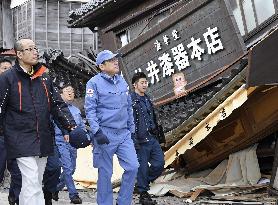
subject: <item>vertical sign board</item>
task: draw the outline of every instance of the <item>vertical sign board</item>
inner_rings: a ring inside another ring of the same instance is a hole
[[[148,77],[150,87],[149,94],[153,97],[155,102],[166,99],[173,96],[183,94],[197,82],[208,77],[226,65],[232,62],[237,58],[244,53],[245,47],[231,11],[230,10],[229,1],[219,0],[194,0],[179,9],[159,24],[154,27],[131,42],[120,50],[123,55],[124,74],[126,79],[130,80],[135,72],[141,71],[145,73]]]

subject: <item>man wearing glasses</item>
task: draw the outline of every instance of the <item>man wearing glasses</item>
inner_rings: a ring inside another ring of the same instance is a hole
[[[53,132],[50,115],[62,125],[65,130],[72,131],[76,126],[75,122],[67,107],[66,103],[62,100],[57,90],[53,87],[52,82],[48,76],[44,73],[46,69],[42,64],[38,63],[38,52],[34,42],[29,39],[21,39],[15,43],[15,49],[17,57],[15,64],[11,69],[0,75],[0,122],[4,122],[0,125],[4,131],[5,143],[7,150],[7,157],[10,159],[16,159],[22,176],[22,187],[19,197],[20,205],[45,205],[42,189],[42,181],[48,155],[53,155],[54,147],[54,141]]]
[[[98,205],[113,205],[113,195],[111,182],[111,178],[113,170],[113,157],[116,153],[120,164],[124,171],[122,178],[121,186],[118,197],[117,202],[118,205],[131,205],[132,201],[132,197],[137,170],[139,165],[131,136],[135,132],[135,128],[133,120],[133,114],[131,100],[128,90],[128,85],[121,75],[118,75],[119,70],[118,59],[117,60],[118,54],[114,54],[108,50],[104,50],[97,55],[96,63],[101,71],[101,72],[88,81],[86,88],[85,107],[86,116],[88,120],[93,133],[94,146],[93,155],[93,166],[98,169],[97,196],[97,201]]]
[[[76,204],[82,204],[82,200],[79,196],[74,183],[73,177],[76,167],[77,149],[72,146],[69,142],[69,135],[62,132],[56,124],[55,127],[55,139],[58,149],[60,156],[59,158],[63,171],[60,177],[60,182],[57,186],[58,191],[61,191],[66,186],[69,193],[69,197],[71,201],[71,203]],[[81,111],[76,107],[72,103],[75,97],[74,88],[69,84],[65,84],[67,85],[62,86],[60,90],[60,94],[62,98],[67,104],[70,111],[75,121],[78,126],[85,130],[85,125],[81,116]]]

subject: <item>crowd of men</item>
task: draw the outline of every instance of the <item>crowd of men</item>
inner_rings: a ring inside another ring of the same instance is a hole
[[[131,205],[135,186],[140,194],[139,203],[145,205],[153,205],[158,203],[148,194],[150,184],[161,175],[164,167],[164,155],[159,143],[163,137],[163,133],[157,121],[152,102],[147,94],[148,82],[145,74],[141,72],[135,73],[132,79],[133,91],[129,90],[128,85],[124,79],[119,73],[119,66],[118,62],[119,54],[115,54],[108,50],[101,51],[97,56],[96,63],[100,72],[89,80],[86,85],[85,108],[86,119],[90,127],[90,131],[86,130],[80,110],[72,104],[74,97],[74,89],[69,83],[57,89],[45,71],[47,68],[42,64],[38,62],[38,50],[34,42],[29,39],[21,39],[15,43],[16,59],[14,66],[7,58],[0,61],[0,176],[0,183],[3,179],[6,166],[11,175],[11,181],[8,200],[11,205],[51,205],[53,200],[58,200],[58,194],[66,185],[71,203],[76,204],[82,204],[82,200],[77,192],[72,175],[76,167],[77,149],[93,144],[93,166],[98,169],[97,194],[97,205],[113,205],[113,194],[111,180],[113,172],[113,156],[117,155],[120,165],[124,170],[122,177],[121,185],[117,200],[117,205]]]

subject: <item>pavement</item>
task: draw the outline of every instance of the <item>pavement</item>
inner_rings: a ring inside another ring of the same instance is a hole
[[[83,201],[82,205],[97,205],[96,200],[96,194],[94,190],[88,190],[84,191],[79,191],[80,197],[81,197]],[[159,197],[155,198],[160,205],[184,205],[185,203],[185,199],[180,199],[176,197],[170,196],[167,196],[163,197]],[[66,191],[61,191],[63,192],[59,192],[59,202],[53,201],[53,205],[72,205],[68,197],[68,192]],[[7,198],[8,198],[8,189],[6,189],[0,188],[0,205],[9,205]],[[138,195],[134,195],[134,199],[131,205],[135,205],[139,204],[138,201]],[[117,195],[118,194],[115,194],[114,199],[116,199]],[[113,204],[116,204],[115,200]]]
[[[68,197],[68,193],[66,191],[62,191],[59,195],[59,197],[60,197],[58,202],[54,201],[53,200],[53,205],[72,205]],[[91,195],[84,192],[81,192],[81,197],[83,200],[83,205],[97,205],[96,201],[95,203],[95,197],[93,196],[89,196]],[[8,190],[6,189],[0,189],[0,204],[3,205],[9,205],[7,198],[8,198]],[[83,196],[86,195],[86,197]]]
[[[85,205],[97,205],[96,200],[96,190],[94,189],[88,189],[84,190],[79,190],[79,195],[83,202],[82,204]],[[184,205],[186,199],[184,198],[181,199],[173,196],[165,196],[161,197],[156,197],[155,199],[158,203],[160,205]],[[10,181],[9,177],[5,177],[4,183],[0,184],[0,205],[9,205],[7,198],[8,198],[9,185],[9,181]],[[72,205],[69,198],[68,193],[67,191],[63,191],[59,192],[59,202],[53,201],[53,205]],[[133,199],[133,201],[131,205],[135,205],[139,204],[139,196],[138,194],[134,194]],[[116,204],[117,193],[115,193],[114,196],[114,204]]]

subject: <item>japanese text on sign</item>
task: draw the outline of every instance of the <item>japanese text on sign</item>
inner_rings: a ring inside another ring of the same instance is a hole
[[[151,84],[155,84],[155,83],[160,81],[161,70],[162,72],[162,78],[168,77],[175,73],[176,70],[181,71],[185,69],[190,66],[190,59],[195,60],[202,61],[202,57],[205,53],[205,48],[203,48],[199,45],[203,42],[201,38],[194,39],[196,38],[192,37],[191,36],[190,43],[185,46],[181,43],[171,48],[169,53],[167,52],[162,53],[158,58],[159,63],[157,63],[153,60],[148,61],[146,69],[147,75],[150,79]],[[212,28],[208,27],[205,33],[203,33],[204,42],[205,42],[207,50],[207,54],[211,55],[216,53],[224,49],[223,45],[219,36],[217,27]],[[172,38],[168,36],[164,34],[161,40],[156,40],[154,43],[156,50],[158,51],[162,50],[163,46],[169,46],[172,39],[175,41],[179,40],[180,38],[178,31],[174,29],[171,34],[172,34]],[[189,54],[186,49],[190,50]]]

